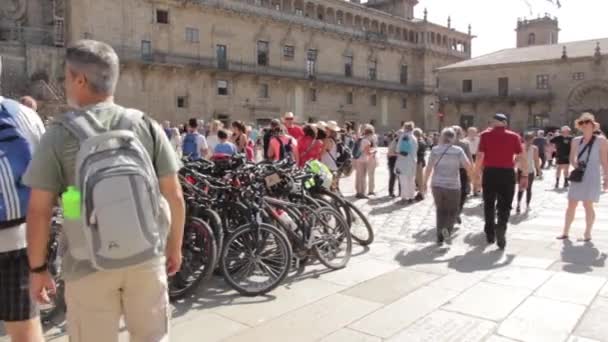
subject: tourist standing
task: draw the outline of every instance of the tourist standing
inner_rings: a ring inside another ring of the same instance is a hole
[[[480,143],[476,163],[476,172],[483,172],[482,182],[485,224],[484,229],[488,243],[496,243],[500,249],[504,249],[506,245],[506,232],[515,190],[515,156],[523,169],[527,169],[527,160],[523,154],[520,136],[506,128],[508,120],[505,114],[498,113],[493,116],[492,127],[482,133],[480,137]],[[527,188],[528,176],[523,174],[520,181],[521,188]]]
[[[303,127],[304,136],[298,141],[299,166],[302,167],[310,160],[319,160],[321,156],[323,149],[323,142],[317,139],[317,129],[316,125],[312,124],[308,124]]]
[[[213,154],[218,157],[223,156],[232,156],[238,153],[238,147],[233,143],[228,140],[229,136],[227,130],[221,129],[217,132],[218,142],[214,148]]]
[[[366,124],[363,128],[362,137],[355,143],[359,145],[360,154],[356,156],[355,165],[356,198],[363,199],[375,195],[375,172],[377,164],[376,162],[377,140],[375,134],[374,127],[370,124]],[[368,191],[368,196],[365,195],[366,187]]]
[[[289,135],[297,140],[298,140],[305,135],[301,127],[294,122],[295,120],[294,114],[292,112],[288,112],[284,114],[283,121],[284,126],[286,127],[287,133]]]
[[[234,121],[231,126],[233,131],[232,140],[237,149],[237,153],[242,154],[246,154],[246,151],[248,143],[248,138],[246,132],[246,128],[245,124],[241,121]]]
[[[28,208],[30,189],[23,184],[21,180],[45,130],[43,122],[34,110],[14,100],[0,96],[0,124],[4,127],[0,132],[0,152],[2,156],[0,167],[0,183],[3,194],[0,199],[0,322],[3,321],[7,334],[12,341],[40,342],[44,341],[36,303],[30,295],[30,268],[32,264],[28,264],[27,251],[25,216]]]
[[[66,49],[65,88],[68,103],[77,110],[64,115],[59,124],[52,125],[43,136],[25,176],[25,181],[32,189],[27,218],[27,236],[29,261],[32,272],[31,281],[31,294],[39,303],[48,302],[48,291],[54,289],[53,278],[47,269],[47,244],[49,240],[51,215],[57,199],[64,192],[64,203],[64,223],[62,233],[67,249],[62,258],[62,277],[65,281],[68,330],[72,342],[98,342],[118,341],[120,322],[123,317],[132,341],[168,341],[171,309],[167,292],[167,275],[172,276],[180,269],[185,207],[178,176],[180,165],[166,135],[158,124],[139,111],[129,110],[113,102],[114,91],[119,77],[119,59],[113,49],[105,43],[82,39]],[[130,156],[142,160],[137,171],[152,177],[135,177],[97,172],[86,163],[76,171],[76,156],[87,152],[79,149],[80,143],[92,144],[104,141],[87,139],[94,123],[99,128],[116,132],[130,126],[132,141],[121,148],[130,151],[122,154],[116,147],[117,158],[114,154],[95,154],[97,162],[103,161],[125,173],[129,165],[124,160]],[[87,247],[85,231],[93,235],[93,240],[101,244],[100,249]],[[78,178],[85,175],[95,175],[97,180],[86,177],[79,186]],[[86,207],[79,202],[88,195],[92,196]],[[136,193],[132,191],[143,186],[149,186],[148,191]],[[122,201],[112,203],[113,196]],[[140,209],[131,211],[130,206]],[[94,223],[88,220],[95,217]]]
[[[331,133],[327,128],[327,123],[323,121],[319,121],[317,124],[318,131],[317,135],[319,140],[323,141],[323,149],[321,155],[321,162],[327,166],[332,172],[336,173],[338,170],[338,166],[336,162],[338,155],[337,146],[336,141],[332,138]]]
[[[297,152],[297,142],[294,138],[287,134],[282,127],[279,126],[272,129],[271,136],[269,143],[268,156],[269,160],[279,161],[287,159],[291,159],[293,161],[297,164],[299,160]]]
[[[403,132],[401,130],[396,133],[392,133],[390,136],[390,142],[388,147],[387,156],[388,167],[389,177],[388,191],[390,199],[396,197],[394,192],[395,182],[397,178],[395,171],[395,167],[398,155],[396,151],[396,147],[399,139],[399,135]],[[398,184],[399,189],[400,191],[400,184]]]
[[[556,175],[556,180],[555,189],[559,188],[560,176],[563,175],[564,177],[564,188],[567,188],[569,185],[569,180],[568,182],[570,167],[570,159],[571,143],[573,139],[571,135],[571,129],[567,126],[562,127],[560,135],[557,136],[552,139],[551,142],[555,147],[556,155],[556,162],[557,166]]]
[[[184,137],[182,141],[182,151],[183,155],[193,160],[197,160],[207,156],[208,150],[208,146],[205,138],[199,131],[199,123],[197,119],[191,118],[188,123],[187,132]]]
[[[517,173],[518,181],[521,180],[522,175],[528,175],[528,181],[527,188],[518,187],[516,212],[518,215],[521,211],[521,202],[524,192],[526,192],[526,211],[530,211],[530,206],[532,195],[532,187],[536,175],[541,175],[541,161],[539,155],[539,148],[534,144],[535,136],[533,132],[530,132],[525,135],[524,140],[523,148],[525,156],[527,159],[527,169],[520,163],[517,164]]]
[[[170,141],[178,157],[181,158],[182,154],[182,137],[179,132],[179,128],[173,127],[175,128],[171,128],[171,136]]]
[[[207,138],[207,143],[210,154],[213,154],[215,150],[215,146],[219,143],[218,133],[223,127],[223,125],[221,121],[217,120],[214,120],[210,122],[209,131]]]
[[[263,160],[270,160],[269,154],[270,144],[273,136],[276,136],[277,132],[279,132],[281,127],[281,122],[277,119],[272,119],[269,127],[265,129],[262,139],[263,149]]]
[[[465,168],[472,179],[473,167],[470,161],[461,148],[455,145],[456,139],[456,134],[452,128],[445,128],[441,134],[439,145],[432,149],[427,166],[421,188],[422,193],[426,193],[428,181],[432,173],[432,192],[436,208],[437,243],[442,244],[444,241],[449,242],[455,224],[460,211],[461,189],[461,178],[459,174],[459,169]]]
[[[602,177],[603,179],[603,189],[608,192],[608,143],[605,137],[599,136],[593,134],[597,124],[593,115],[589,113],[583,113],[576,122],[576,127],[584,134],[574,139],[572,143],[572,149],[570,155],[571,164],[575,169],[572,174],[572,183],[568,193],[568,206],[565,217],[565,222],[562,234],[557,239],[567,239],[569,236],[569,232],[575,216],[576,209],[579,203],[582,202],[585,210],[586,222],[586,227],[583,238],[584,241],[590,241],[592,237],[591,234],[595,219],[594,203],[599,202],[602,186]],[[601,173],[602,169],[604,173],[603,178]]]
[[[399,180],[401,188],[401,204],[410,204],[414,202],[416,190],[415,180],[417,165],[417,156],[418,144],[416,139],[413,134],[415,127],[414,122],[406,122],[403,126],[403,131],[396,145],[395,151],[398,155],[396,160],[395,171]]]

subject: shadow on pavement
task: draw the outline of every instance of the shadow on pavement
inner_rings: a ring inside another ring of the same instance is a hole
[[[569,240],[563,240],[563,244],[561,252],[561,258],[564,263],[563,268],[564,271],[572,273],[585,273],[592,272],[594,267],[604,267],[608,254],[599,251],[592,242],[586,242],[582,245],[575,245]]]
[[[456,254],[449,258],[445,258],[453,247],[445,246],[440,247],[435,244],[429,244],[422,248],[409,251],[402,251],[395,256],[395,260],[399,262],[402,266],[411,266],[423,264],[435,264],[446,263],[447,267],[462,273],[472,273],[478,271],[482,271],[491,270],[507,266],[512,263],[515,257],[513,254],[507,254],[503,251],[496,249],[485,251],[489,247],[485,239],[484,233],[477,234],[469,233],[464,238],[465,243],[475,248],[460,254]],[[414,237],[417,241],[422,242],[435,238],[435,230],[426,230],[428,231],[417,233]]]
[[[238,305],[251,305],[263,302],[267,302],[276,299],[274,295],[269,295],[253,297],[244,297],[232,289],[219,277],[214,277],[204,283],[192,294],[182,299],[172,302],[173,309],[172,318],[177,318],[187,313],[192,310],[200,310],[209,309],[221,306]]]
[[[469,207],[464,207],[462,211],[462,214],[466,216],[474,216],[483,218],[484,217],[483,206],[483,202],[478,202],[475,206]]]

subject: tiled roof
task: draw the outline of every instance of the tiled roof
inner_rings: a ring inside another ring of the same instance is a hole
[[[518,63],[523,63],[558,59],[562,57],[563,49],[565,46],[568,58],[590,57],[594,55],[597,44],[599,42],[602,55],[608,53],[608,38],[561,43],[549,45],[539,45],[521,48],[514,48],[501,50],[488,54],[439,68],[439,70],[446,70],[494,65]]]

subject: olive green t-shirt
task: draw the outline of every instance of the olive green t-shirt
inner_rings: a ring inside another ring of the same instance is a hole
[[[24,183],[34,189],[39,189],[55,193],[58,197],[71,185],[75,185],[75,167],[76,157],[79,147],[78,139],[73,135],[61,124],[55,122],[48,127],[39,144],[24,176]],[[133,130],[140,141],[146,149],[152,159],[158,178],[177,173],[182,165],[162,128],[154,120],[149,119],[133,123]],[[103,126],[108,129],[116,125],[118,121],[120,113],[124,112],[124,108],[109,101],[96,104],[82,109],[92,113]],[[88,262],[79,262],[71,257],[68,249],[63,257],[63,268],[64,278],[68,280],[74,280],[96,271]],[[67,242],[64,238],[62,242]]]

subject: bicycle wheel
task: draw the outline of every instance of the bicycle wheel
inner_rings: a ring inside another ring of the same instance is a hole
[[[352,237],[356,242],[362,246],[366,246],[370,244],[374,241],[374,233],[372,227],[370,223],[366,217],[355,205],[350,202],[345,202],[350,211],[352,220],[351,219],[350,232]]]
[[[324,207],[316,211],[311,236],[313,246],[313,250],[320,262],[327,267],[334,270],[344,268],[347,264],[351,256],[352,250],[352,241],[349,229],[339,213],[333,209]]]
[[[187,217],[184,229],[184,234],[182,248],[183,261],[180,270],[173,276],[169,277],[169,296],[171,300],[180,299],[195,290],[202,280],[208,279],[212,274],[216,262],[217,254],[217,247],[213,232],[207,223],[200,219],[195,217]]]
[[[223,247],[223,243],[225,234],[221,219],[218,213],[214,210],[206,208],[202,208],[198,213],[197,211],[197,217],[200,217],[202,219],[209,225],[213,232],[218,252],[217,255],[221,255],[221,251]]]
[[[321,200],[325,200],[326,203],[330,203],[334,209],[340,213],[349,227],[351,226],[351,219],[350,211],[346,205],[347,201],[339,195],[325,189],[321,189],[318,193],[316,193],[314,197],[315,199],[320,198]]]
[[[247,224],[235,230],[228,238],[225,244],[220,263],[222,272],[226,281],[230,286],[241,294],[247,296],[256,296],[265,294],[271,291],[279,285],[287,275],[290,268],[292,251],[291,246],[285,236],[279,229],[267,224],[260,224],[257,228],[252,224]]]

